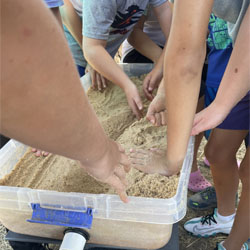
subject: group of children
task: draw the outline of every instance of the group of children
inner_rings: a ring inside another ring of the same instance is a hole
[[[146,116],[153,124],[166,125],[165,114],[165,95],[158,91],[155,98],[153,94],[154,90],[163,86],[164,56],[168,41],[172,19],[172,12],[169,2],[165,0],[114,0],[110,1],[102,0],[95,1],[91,0],[64,0],[64,4],[60,1],[46,1],[53,5],[47,5],[52,9],[60,7],[60,11],[63,25],[62,27],[80,76],[81,78],[86,72],[90,72],[93,87],[100,91],[106,88],[108,79],[123,89],[130,107],[133,112],[138,119],[142,118],[142,112],[143,106],[137,88],[116,63],[113,59],[118,50],[122,45],[122,61],[126,63],[155,63],[154,68],[145,79],[142,87],[147,98],[152,101],[149,109],[154,111]],[[198,193],[189,198],[188,204],[191,208],[204,210],[208,208],[215,207],[214,214],[188,220],[183,227],[194,235],[204,237],[212,236],[218,233],[228,234],[233,240],[238,239],[235,245],[243,247],[234,250],[249,248],[245,242],[249,236],[249,178],[238,171],[239,166],[236,158],[236,154],[244,138],[248,153],[249,149],[249,93],[233,108],[225,120],[217,127],[210,132],[206,130],[205,135],[208,140],[205,150],[205,163],[211,167],[215,188],[204,178],[197,165],[197,153],[203,134],[196,135],[194,159],[188,187],[192,191]],[[214,100],[233,50],[233,42],[228,32],[227,22],[211,14],[208,27],[207,48],[207,68],[201,80],[200,96],[197,108],[197,112],[210,105]],[[239,177],[243,183],[242,204],[238,210],[237,216],[235,211],[236,195],[239,183]],[[220,242],[216,248],[220,250],[233,248]],[[246,152],[245,162],[249,160]]]

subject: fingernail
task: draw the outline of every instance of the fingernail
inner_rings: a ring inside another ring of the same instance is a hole
[[[151,87],[149,87],[149,91],[152,91],[154,89]]]
[[[139,109],[142,110],[143,108],[143,106],[139,106]]]

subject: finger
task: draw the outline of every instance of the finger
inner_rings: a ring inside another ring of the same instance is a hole
[[[128,184],[126,178],[126,171],[125,173],[124,168],[119,166],[120,167],[116,167],[114,172],[116,176],[120,179],[123,184],[123,185],[127,187]]]
[[[137,164],[132,164],[132,167],[142,172],[147,173],[148,172],[146,168],[145,169],[145,165],[141,164],[143,165]]]
[[[155,113],[156,125],[157,126],[161,126],[161,117],[160,113]]]
[[[144,94],[148,100],[152,101],[153,100],[153,96],[152,95],[148,90],[148,85],[144,84],[146,85],[143,85],[143,90]],[[147,81],[146,83],[148,83]]]
[[[167,124],[166,119],[166,112],[164,111],[162,112],[160,112],[161,118],[161,125],[164,126]]]
[[[136,104],[134,101],[133,99],[132,102],[131,107],[134,114],[139,121],[142,116],[141,115],[141,113]]]
[[[147,115],[146,118],[153,124],[151,125],[155,125],[156,121],[155,116],[153,115]]]
[[[204,120],[200,120],[199,123],[198,123],[194,126],[193,127],[191,131],[191,135],[194,136],[192,135],[197,135],[202,132],[206,130],[212,129],[210,128],[213,126],[208,126],[208,124],[206,124]]]
[[[134,154],[138,153],[140,154],[147,155],[148,154],[148,150],[142,149],[135,149],[131,148],[130,151],[130,153],[136,153]]]
[[[102,86],[104,90],[107,86],[106,83],[106,79],[102,76],[101,75]]]
[[[49,152],[43,151],[42,150],[42,155],[45,157],[49,155]]]
[[[99,73],[97,73],[96,76],[97,82],[97,86],[99,91],[102,91],[102,83],[101,78]]]
[[[153,97],[152,99],[152,95],[148,90],[149,84],[151,76],[149,75],[144,79],[143,86],[143,90],[144,94],[148,100],[152,101]]]
[[[135,95],[134,101],[139,110],[142,111],[143,109],[143,105],[140,97],[137,91],[136,97]]]
[[[127,171],[131,170],[130,169],[130,165],[131,163],[128,157],[125,153],[121,153],[121,155],[120,162],[119,162],[122,166],[126,168]]]
[[[36,157],[37,155],[37,157],[41,156],[41,151],[39,150],[37,150],[35,154]]]
[[[155,112],[152,104],[152,102],[149,106],[146,116],[147,120],[148,120],[154,125],[155,125],[155,121],[156,123],[154,114]]]
[[[92,72],[91,77],[92,81],[92,85],[93,89],[96,89],[97,87],[96,77],[96,73],[94,72]]]
[[[131,160],[131,164],[133,168],[135,165],[141,166],[145,166],[146,164],[146,163],[145,159],[133,158]]]
[[[151,81],[149,82],[148,89],[149,92],[152,93],[156,86],[156,82],[155,79],[151,78]]]
[[[133,159],[145,159],[145,158],[147,155],[143,153],[137,152],[133,152],[135,153],[130,153],[129,157],[130,156],[131,163]]]
[[[111,185],[116,191],[118,195],[119,195],[121,200],[126,203],[128,202],[128,198],[126,193],[126,189],[124,185],[121,181],[118,176],[114,175],[110,176],[107,182],[107,184]]]

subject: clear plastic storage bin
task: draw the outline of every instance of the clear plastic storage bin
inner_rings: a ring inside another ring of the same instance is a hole
[[[129,204],[122,203],[117,195],[101,194],[69,193],[41,190],[37,190],[26,188],[0,186],[0,220],[4,226],[14,232],[36,236],[58,239],[62,239],[64,229],[70,226],[75,226],[71,219],[72,213],[86,213],[88,208],[92,208],[93,220],[91,228],[87,229],[90,234],[90,243],[122,247],[126,247],[144,249],[156,249],[166,245],[170,238],[172,230],[172,225],[182,219],[186,213],[187,187],[193,159],[193,152],[194,140],[192,137],[189,143],[187,152],[180,175],[177,191],[175,196],[169,199],[157,199],[151,198],[129,197]],[[0,178],[2,178],[12,170],[27,150],[27,146],[11,139],[0,151]],[[33,209],[34,203],[43,209],[54,211],[57,213],[63,212],[66,218],[67,226],[59,224],[56,217],[54,222],[50,217],[50,224],[35,223],[29,222],[34,214]],[[121,65],[129,75],[139,75],[149,72],[153,65],[126,65]]]

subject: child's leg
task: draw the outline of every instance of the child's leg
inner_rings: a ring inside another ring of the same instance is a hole
[[[200,133],[199,135],[195,136],[195,140],[194,151],[192,167],[190,176],[188,188],[192,191],[194,192],[198,192],[203,190],[210,186],[211,186],[210,182],[206,180],[204,176],[201,173],[198,168],[197,159],[198,150],[204,133]],[[204,107],[204,97],[201,97],[199,100],[196,111],[197,113],[201,111]]]
[[[247,131],[239,130],[227,130],[215,128],[212,132],[209,139],[205,149],[205,154],[207,158],[211,165],[211,169],[217,197],[218,211],[219,214],[225,216],[232,215],[235,211],[235,195],[237,191],[239,182],[238,169],[236,158],[236,153],[242,142],[247,135]]]
[[[250,175],[250,159],[249,155],[250,153],[250,149],[248,145],[247,150],[244,159],[241,164],[240,167],[239,172],[239,176],[242,182],[242,191],[240,201],[238,206],[236,215],[232,230],[229,236],[223,244],[227,250],[236,250],[240,249],[244,242],[246,242],[250,236],[249,228],[250,226],[249,208],[250,204],[250,199],[249,195],[250,185],[249,181]]]
[[[197,155],[198,151],[203,135],[203,133],[198,134],[200,135],[195,136],[195,138],[194,152],[192,168],[191,172],[194,172],[198,170],[197,159]],[[196,113],[200,112],[204,107],[204,97],[203,97],[199,99],[197,107]]]

